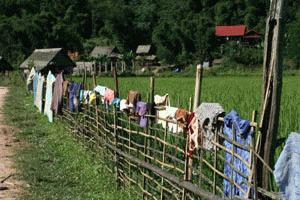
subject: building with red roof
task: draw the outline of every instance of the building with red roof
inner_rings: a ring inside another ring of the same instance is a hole
[[[247,31],[247,27],[244,25],[235,25],[233,26],[216,26],[215,31],[215,35],[220,43],[224,43],[227,41],[235,41],[237,45],[238,44],[253,45],[260,41],[261,37],[261,34],[254,30]]]

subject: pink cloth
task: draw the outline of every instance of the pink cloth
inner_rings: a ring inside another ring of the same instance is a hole
[[[115,97],[115,92],[114,91],[110,89],[106,89],[104,96],[104,102],[109,104],[110,106],[112,104],[113,100]]]
[[[61,73],[57,75],[54,86],[53,95],[52,99],[51,110],[53,110],[55,114],[58,114],[61,110],[62,105],[63,89],[63,77],[62,73]]]

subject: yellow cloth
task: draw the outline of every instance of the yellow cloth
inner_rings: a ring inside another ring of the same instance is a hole
[[[96,102],[96,93],[94,92],[92,94],[91,92],[89,99],[90,97],[89,101],[89,104],[95,104]]]

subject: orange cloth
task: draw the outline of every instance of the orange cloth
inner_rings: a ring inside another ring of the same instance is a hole
[[[181,128],[186,128],[188,124],[187,123],[188,112],[186,110],[182,109],[178,109],[175,114],[175,116],[176,120]]]

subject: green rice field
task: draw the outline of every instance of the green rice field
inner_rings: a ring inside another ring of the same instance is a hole
[[[251,119],[252,110],[260,111],[262,77],[258,76],[227,76],[215,77],[211,76],[209,77],[204,77],[202,84],[202,91],[201,102],[217,102],[221,104],[227,112],[228,112],[234,109],[245,119]],[[278,139],[284,141],[288,134],[293,131],[300,132],[300,76],[285,76],[283,79],[283,87],[282,94],[279,133]],[[159,94],[162,95],[168,93],[171,100],[171,106],[188,108],[189,102],[189,97],[193,97],[195,80],[194,78],[171,78],[155,78],[155,94]],[[149,89],[149,78],[145,77],[125,77],[119,79],[120,98],[126,98],[129,90],[138,90],[142,95],[142,99],[146,102]],[[103,85],[114,89],[113,77],[97,77],[97,85]],[[278,155],[284,144],[281,142],[277,149],[276,155]],[[88,79],[88,87],[92,89],[92,80]],[[82,78],[72,78],[78,81]]]

